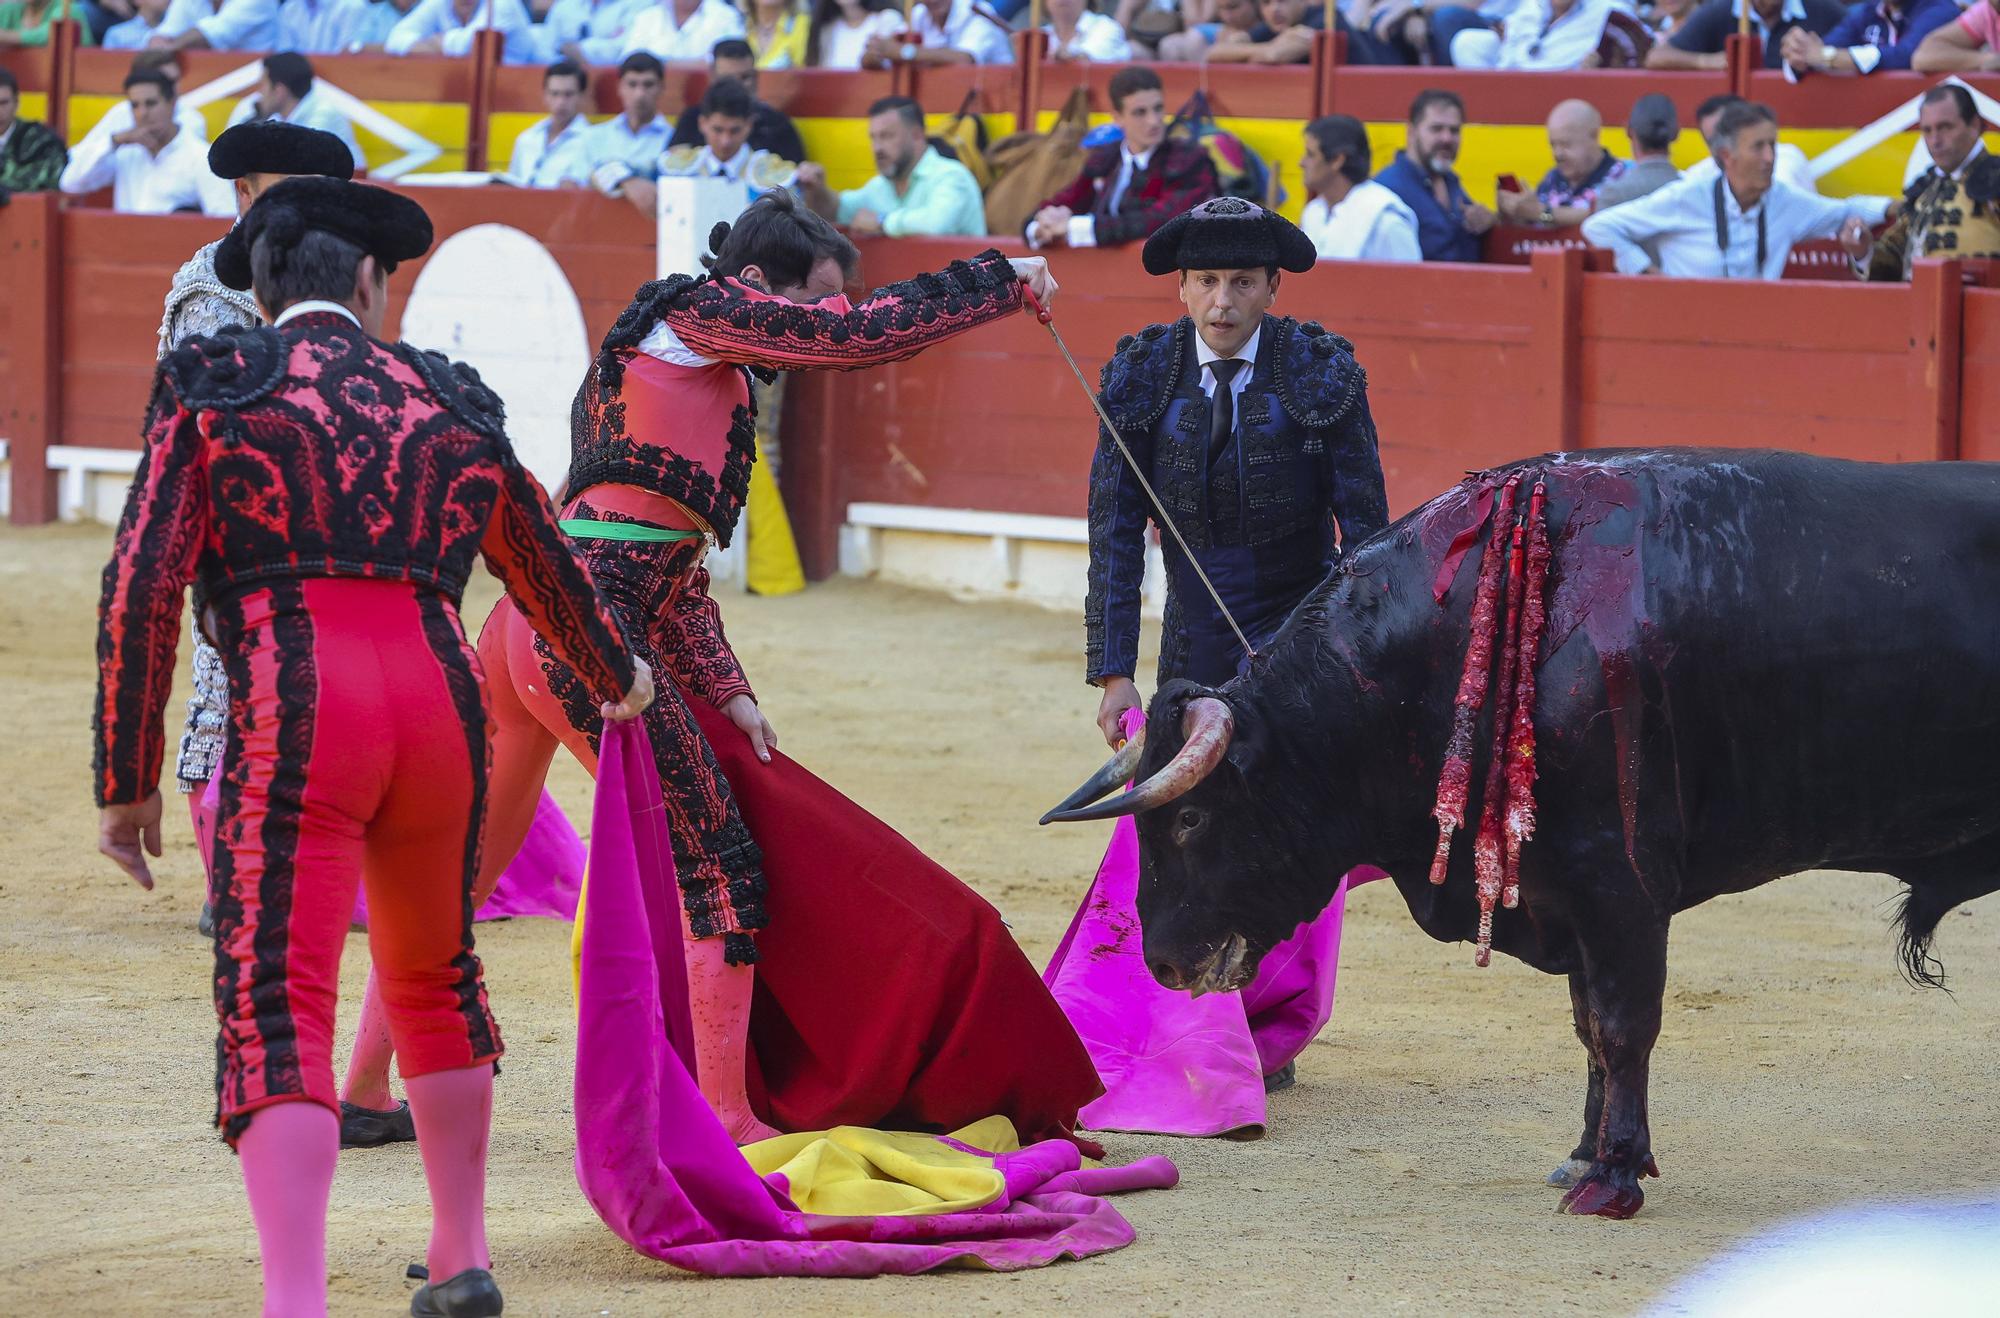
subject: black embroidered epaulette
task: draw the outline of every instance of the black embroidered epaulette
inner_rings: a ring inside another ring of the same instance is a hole
[[[182,407],[191,410],[237,410],[269,394],[285,376],[290,350],[278,331],[267,326],[221,328],[213,335],[196,335],[185,340],[161,361],[160,370],[164,381]]]
[[[1281,402],[1294,421],[1309,428],[1329,427],[1343,420],[1365,394],[1366,376],[1354,358],[1352,342],[1312,321],[1301,324],[1288,317],[1267,318],[1264,332],[1276,332],[1281,336],[1276,358],[1276,381]]]
[[[1192,321],[1185,317],[1176,323],[1150,325],[1135,334],[1120,338],[1100,374],[1100,400],[1121,429],[1143,430],[1155,423],[1165,411],[1177,386],[1184,355],[1185,335],[1192,332]]]
[[[397,343],[396,352],[416,370],[441,403],[469,428],[491,438],[504,438],[505,422],[504,404],[497,394],[483,383],[477,371],[468,364],[450,359],[442,353],[415,347],[407,343]]]
[[[1982,154],[1967,167],[1962,178],[1962,187],[1967,197],[1974,202],[1990,203],[2000,199],[2000,158],[1987,151]]]

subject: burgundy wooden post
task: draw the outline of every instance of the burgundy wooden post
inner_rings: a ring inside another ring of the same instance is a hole
[[[838,570],[839,538],[845,512],[839,496],[836,445],[840,392],[851,378],[842,372],[821,371],[796,374],[787,385],[795,401],[785,408],[781,426],[782,479],[781,489],[806,577],[813,581],[826,580]],[[814,395],[809,401],[800,395],[807,390]]]
[[[64,142],[68,142],[69,97],[74,81],[75,54],[79,46],[81,29],[77,20],[63,19],[50,25],[47,50],[50,61],[49,103],[47,123]]]
[[[468,107],[469,120],[465,153],[465,169],[475,172],[488,169],[490,119],[495,85],[503,53],[504,38],[502,32],[487,27],[475,33],[470,56],[473,62],[472,89]]]
[[[1908,390],[1912,399],[1912,441],[1908,458],[1958,459],[1961,452],[1959,427],[1962,359],[1963,268],[1958,260],[1921,260],[1916,263],[1909,289],[1911,322]]]
[[[1581,248],[1539,249],[1531,253],[1530,270],[1534,284],[1529,353],[1537,386],[1536,429],[1547,437],[1549,449],[1573,450],[1580,446],[1580,416],[1582,307],[1585,285],[1586,254]]]
[[[1018,95],[1015,132],[1036,132],[1046,56],[1049,44],[1049,34],[1037,29],[1017,33],[1017,59],[1019,66]]]
[[[1335,72],[1343,51],[1344,41],[1337,31],[1322,31],[1314,34],[1309,63],[1313,76],[1311,119],[1316,119],[1334,112]]]
[[[1727,66],[1730,93],[1745,99],[1752,99],[1752,75],[1763,67],[1763,46],[1761,38],[1753,34],[1748,35],[1732,33],[1726,39],[1725,55]]]
[[[16,329],[9,347],[14,371],[5,427],[10,440],[11,523],[41,524],[55,517],[54,483],[47,466],[46,451],[59,437],[61,386],[62,290],[60,240],[61,213],[57,193],[19,193],[0,215],[0,263]]]

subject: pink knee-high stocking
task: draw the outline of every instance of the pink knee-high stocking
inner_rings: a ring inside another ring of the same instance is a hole
[[[382,1000],[375,971],[371,968],[364,995],[360,1020],[341,1095],[344,1101],[376,1111],[386,1111],[397,1107],[391,1090],[389,1072],[394,1053],[387,1012]]]
[[[724,959],[723,938],[686,939],[685,950],[699,1089],[738,1145],[757,1142],[780,1134],[753,1115],[747,1093],[748,1023],[754,979],[753,965],[728,965]]]
[[[330,1110],[315,1102],[289,1101],[255,1111],[236,1148],[258,1236],[263,1269],[265,1318],[294,1318],[326,1314],[327,1292],[325,1249],[327,1211],[339,1146],[339,1122]]]
[[[433,1228],[426,1259],[432,1279],[442,1282],[469,1268],[487,1268],[490,1264],[484,1221],[485,1173],[492,1107],[493,1069],[490,1062],[406,1079],[406,1085],[433,1210]]]

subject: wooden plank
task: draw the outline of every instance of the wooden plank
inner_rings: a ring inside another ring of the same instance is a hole
[[[1961,318],[1959,369],[1960,392],[1958,433],[1960,458],[1983,461],[2000,460],[2000,382],[2000,330],[2000,288],[1969,288],[1964,291]]]
[[[1684,124],[1693,124],[1695,107],[1705,98],[1729,91],[1726,73],[1719,71],[1665,73],[1627,70],[1576,70],[1554,75],[1435,68],[1402,68],[1341,65],[1332,72],[1330,112],[1349,114],[1368,122],[1406,122],[1409,106],[1420,91],[1436,87],[1457,92],[1465,101],[1468,123],[1542,124],[1557,102],[1573,97],[1587,100],[1599,109],[1607,124],[1622,124],[1637,98],[1656,91],[1673,97]]]

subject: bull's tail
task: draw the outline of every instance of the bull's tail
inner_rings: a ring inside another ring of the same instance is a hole
[[[1896,916],[1899,924],[1898,956],[1903,974],[1913,986],[1946,990],[1942,964],[1931,949],[1935,934],[1945,915],[1960,905],[2000,888],[2000,876],[1981,873],[1959,877],[1927,877],[1907,882]]]

